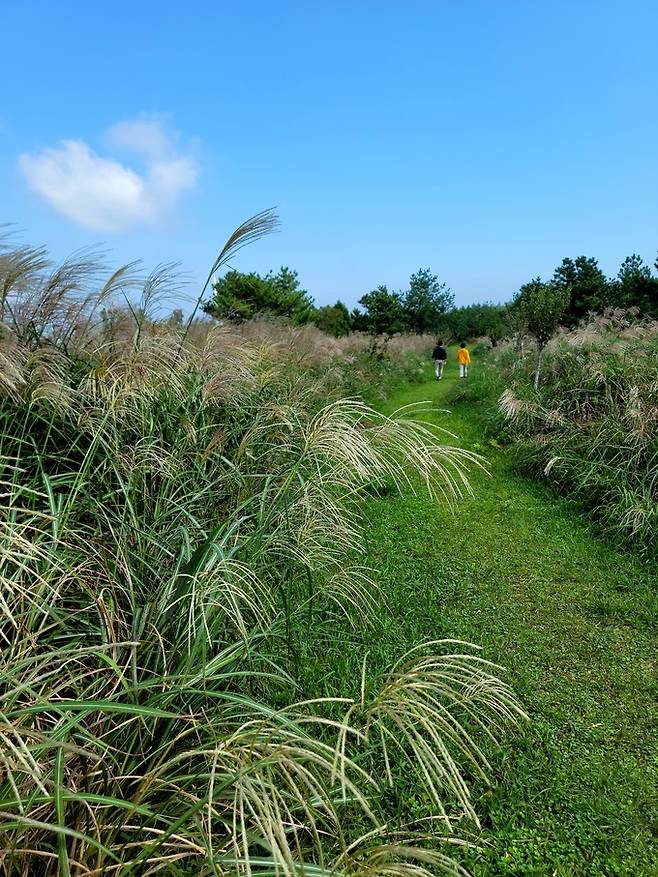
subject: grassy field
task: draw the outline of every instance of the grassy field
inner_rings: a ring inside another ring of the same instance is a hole
[[[507,666],[511,683],[529,713],[531,722],[492,756],[495,781],[491,789],[481,783],[476,808],[483,817],[483,833],[488,845],[482,854],[467,853],[468,866],[476,875],[630,875],[640,877],[658,874],[658,760],[656,752],[656,634],[658,577],[646,563],[606,547],[568,504],[545,488],[512,474],[505,452],[484,442],[470,404],[462,403],[451,411],[439,410],[425,416],[459,436],[461,446],[483,453],[491,463],[491,475],[473,471],[473,496],[463,499],[456,508],[432,503],[423,492],[371,498],[367,506],[368,559],[389,602],[374,631],[351,650],[337,637],[307,672],[313,692],[322,693],[322,667],[336,666],[337,652],[344,652],[340,670],[347,680],[358,678],[364,652],[373,668],[386,665],[392,656],[424,639],[453,637],[481,644],[484,657]],[[429,399],[440,409],[457,375],[453,364],[442,382],[429,381],[394,394],[385,411]],[[409,787],[410,799],[399,804],[414,816],[413,788]],[[424,813],[423,801],[418,801],[418,817]]]
[[[605,547],[566,501],[512,473],[509,453],[484,439],[480,403],[461,401],[451,414],[443,409],[457,383],[453,363],[443,383],[432,381],[423,338],[402,337],[372,356],[372,340],[362,335],[339,342],[315,331],[256,321],[238,327],[195,324],[191,331],[144,317],[158,276],[144,279],[140,306],[94,324],[94,314],[126,272],[117,272],[95,293],[98,264],[67,264],[51,275],[42,251],[28,248],[0,254],[0,273],[11,286],[12,325],[2,331],[0,454],[4,502],[0,533],[0,870],[5,875],[137,876],[153,873],[202,877],[233,873],[286,877],[428,877],[465,874],[452,855],[477,875],[654,875],[658,860],[650,842],[657,774],[651,726],[657,583],[646,565]],[[440,497],[469,466],[474,494],[452,505]],[[421,400],[431,401],[415,422],[408,417]],[[477,451],[490,459],[490,475],[477,466]],[[531,719],[525,723],[513,692],[522,699]]]

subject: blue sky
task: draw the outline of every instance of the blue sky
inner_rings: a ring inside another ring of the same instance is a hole
[[[85,245],[104,242],[116,263],[140,257],[150,266],[162,261],[178,260],[198,283],[229,232],[242,220],[265,207],[279,205],[282,233],[242,251],[234,267],[262,271],[285,264],[293,268],[320,305],[341,298],[350,305],[381,282],[402,289],[412,271],[428,265],[454,290],[458,305],[478,300],[504,300],[532,275],[549,275],[564,255],[595,255],[608,273],[615,273],[623,257],[636,251],[652,264],[658,248],[658,51],[658,2],[510,2],[506,0],[435,2],[218,2],[150,0],[105,3],[28,1],[3,7],[3,94],[0,109],[0,221],[15,222],[27,241],[47,244],[57,258]]]

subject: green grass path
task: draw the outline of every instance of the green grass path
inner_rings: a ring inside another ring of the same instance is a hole
[[[509,679],[531,717],[523,733],[512,736],[494,758],[495,786],[478,790],[485,828],[493,837],[492,846],[470,866],[477,875],[634,875],[658,875],[658,763],[656,598],[658,582],[654,569],[605,545],[566,503],[547,489],[514,475],[504,452],[491,447],[482,436],[471,403],[462,403],[450,411],[433,412],[427,418],[458,435],[461,446],[481,451],[491,462],[491,478],[474,471],[472,481],[474,496],[462,499],[454,509],[432,502],[424,493],[369,499],[366,510],[370,565],[374,568],[391,607],[373,648],[398,651],[424,638],[455,637],[481,644],[484,656],[506,666]],[[442,407],[457,370],[452,363],[442,382],[428,381],[397,392],[385,406],[386,410],[427,399]]]

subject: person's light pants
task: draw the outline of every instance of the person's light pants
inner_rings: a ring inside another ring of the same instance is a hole
[[[437,378],[441,378],[442,376],[445,364],[445,360],[435,360],[435,374]]]
[[[459,367],[460,377],[466,377],[468,373],[468,366],[464,364],[460,364]]]

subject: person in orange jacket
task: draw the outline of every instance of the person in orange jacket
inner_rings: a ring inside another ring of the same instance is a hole
[[[457,352],[457,360],[459,367],[460,378],[465,378],[468,373],[468,367],[471,361],[470,355],[465,343],[462,342]]]

